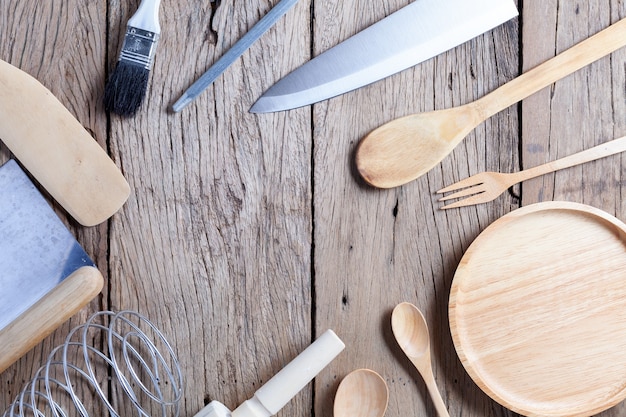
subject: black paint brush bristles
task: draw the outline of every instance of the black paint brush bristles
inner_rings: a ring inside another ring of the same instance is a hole
[[[153,63],[160,31],[158,20],[158,9],[160,0],[142,0],[138,10],[129,21],[121,52],[115,69],[111,74],[105,87],[104,98],[104,105],[106,110],[123,116],[133,116],[140,106],[145,96],[149,79],[150,71]]]

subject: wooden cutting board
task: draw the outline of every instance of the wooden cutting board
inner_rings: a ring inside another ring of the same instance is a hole
[[[626,398],[626,224],[602,211],[582,204],[563,202],[546,202],[525,207],[510,213],[490,225],[470,246],[461,261],[453,280],[449,305],[451,333],[458,355],[467,371],[480,388],[495,400],[509,409],[526,416],[589,416],[611,407]]]

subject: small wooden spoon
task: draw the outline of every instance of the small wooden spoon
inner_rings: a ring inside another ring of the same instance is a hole
[[[423,378],[425,382],[439,416],[449,417],[447,409],[437,388],[432,369],[431,361],[429,335],[427,324],[424,317],[418,308],[409,303],[405,302],[395,306],[392,315],[392,330],[397,341],[401,348],[417,369]]]
[[[486,119],[573,72],[626,45],[626,19],[623,19],[600,32],[507,83],[480,99],[459,107],[411,115],[390,122],[373,131],[362,140],[356,152],[356,165],[361,175],[369,184],[381,188],[390,188],[410,182],[427,172],[445,158],[465,136]]]
[[[338,387],[334,403],[334,417],[382,417],[385,413],[388,402],[388,389],[386,384],[380,375],[373,371],[368,369],[359,369],[350,373],[343,379]]]

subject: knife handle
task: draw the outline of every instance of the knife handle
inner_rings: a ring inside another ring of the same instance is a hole
[[[102,289],[104,280],[97,268],[90,266],[84,266],[75,271],[56,286],[46,295],[7,326],[0,331],[0,374],[27,352],[92,300]]]
[[[104,150],[53,94],[37,80],[14,66],[0,60],[0,138],[26,169],[72,217],[85,226],[93,226],[106,220],[122,206],[130,194],[130,187],[120,171]]]

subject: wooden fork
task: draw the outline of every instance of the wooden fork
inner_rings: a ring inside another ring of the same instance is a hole
[[[461,200],[445,205],[440,209],[447,209],[485,203],[493,200],[510,187],[515,184],[531,178],[598,159],[621,152],[626,151],[626,136],[624,136],[569,156],[535,167],[514,173],[483,172],[469,177],[436,192],[440,194],[455,191],[455,193],[443,197],[438,201],[445,201],[456,198],[467,197]]]

